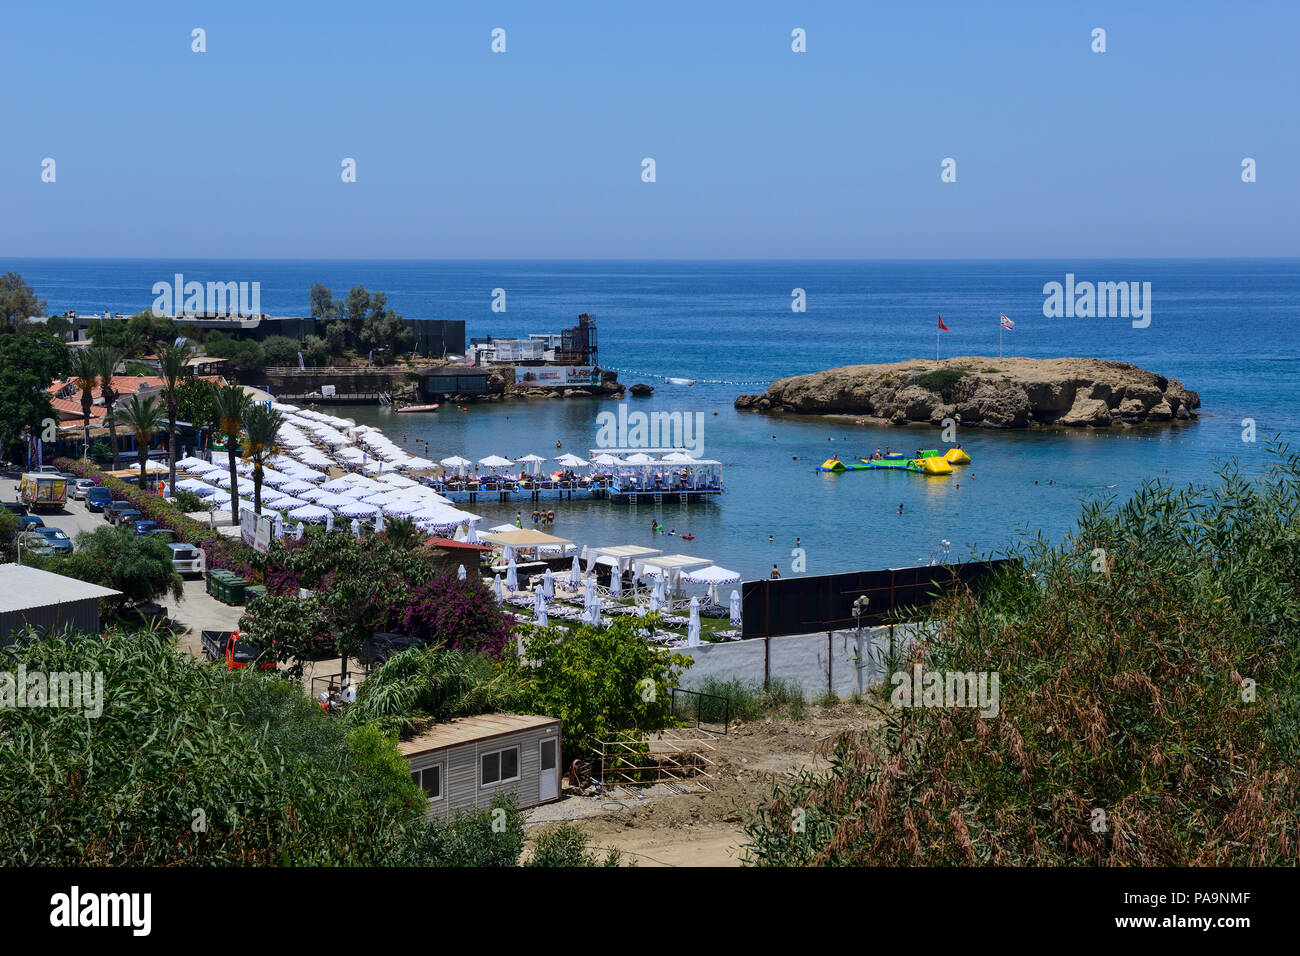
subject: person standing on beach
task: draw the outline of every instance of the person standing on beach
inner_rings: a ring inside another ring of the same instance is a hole
[[[522,515],[520,511],[516,513],[515,523],[517,528],[522,528]]]

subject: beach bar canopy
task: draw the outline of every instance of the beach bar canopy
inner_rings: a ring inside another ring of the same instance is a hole
[[[596,562],[617,568],[620,573],[625,573],[634,561],[641,561],[648,558],[663,555],[662,550],[633,545],[624,545],[595,548],[590,550],[596,555]]]
[[[546,534],[532,529],[517,529],[506,532],[482,534],[482,540],[491,544],[499,545],[503,547],[508,546],[518,549],[539,547],[545,545],[570,545],[574,543],[570,540]]]

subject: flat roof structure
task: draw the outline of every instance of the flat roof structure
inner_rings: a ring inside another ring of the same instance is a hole
[[[536,715],[498,714],[484,714],[454,719],[437,725],[425,733],[409,740],[397,743],[399,751],[405,758],[428,752],[508,735],[560,723],[560,718]]]
[[[13,563],[0,564],[0,614],[37,609],[84,600],[119,596],[121,592],[55,573]]]

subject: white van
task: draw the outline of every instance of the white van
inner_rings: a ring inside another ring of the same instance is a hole
[[[193,545],[181,543],[170,543],[173,564],[177,572],[183,576],[188,574],[203,575],[206,570],[205,555],[202,549]]]

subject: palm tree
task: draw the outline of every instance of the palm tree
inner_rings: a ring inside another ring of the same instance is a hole
[[[176,426],[179,399],[178,388],[187,375],[188,362],[194,351],[186,344],[164,346],[159,352],[161,374],[164,384],[163,397],[167,412],[169,443],[169,485],[171,496],[176,494]]]
[[[137,451],[137,457],[140,470],[140,485],[142,489],[147,487],[146,468],[149,446],[154,435],[162,426],[164,422],[162,406],[154,396],[147,397],[142,400],[139,395],[133,395],[125,406],[114,410],[112,418],[134,435]]]
[[[81,391],[80,399],[83,417],[83,438],[84,442],[83,457],[89,454],[89,428],[90,414],[93,404],[93,393],[98,377],[98,365],[97,358],[90,349],[82,348],[76,350],[72,356],[72,378]]]
[[[259,403],[249,408],[242,419],[246,436],[245,457],[253,462],[254,509],[257,514],[261,515],[261,491],[265,464],[276,451],[276,436],[284,421],[283,414],[273,409],[268,405]]]
[[[225,436],[231,483],[231,505],[232,519],[235,524],[239,524],[239,496],[238,492],[235,450],[237,446],[244,419],[250,408],[250,399],[241,386],[231,384],[219,388],[214,397],[214,409],[219,431]]]
[[[95,356],[96,367],[101,386],[101,394],[104,402],[106,421],[109,431],[109,436],[112,453],[113,470],[118,470],[120,466],[119,453],[116,434],[117,419],[114,414],[114,405],[118,396],[111,383],[117,367],[124,359],[124,352],[105,346],[97,346],[92,349]]]
[[[412,518],[407,515],[386,520],[384,534],[385,538],[391,546],[400,551],[408,551],[414,548],[420,541],[420,535]]]

